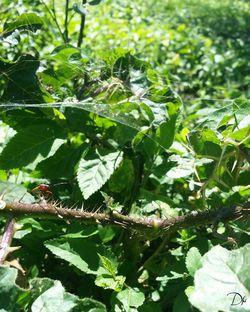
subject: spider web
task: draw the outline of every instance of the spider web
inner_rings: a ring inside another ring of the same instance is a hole
[[[67,108],[76,108],[99,115],[99,116],[104,117],[139,131],[142,130],[140,126],[137,121],[127,114],[120,111],[123,107],[122,103],[115,104],[95,103],[96,102],[89,99],[85,99],[87,100],[76,102],[71,101],[67,102],[43,103],[31,103],[27,104],[15,103],[0,103],[0,112],[3,113],[12,110],[16,109],[37,108],[57,108],[61,110]]]
[[[152,124],[145,120],[145,116],[142,116],[140,109],[140,104],[144,101],[137,96],[132,94],[131,96],[116,103],[105,103],[100,100],[99,101],[94,98],[89,97],[81,101],[76,100],[74,97],[65,99],[64,101],[54,102],[32,103],[30,99],[25,99],[23,98],[19,100],[15,98],[13,102],[7,100],[0,102],[0,114],[2,114],[14,110],[19,110],[31,108],[57,108],[62,112],[67,108],[77,108],[95,114],[131,128],[139,132],[143,130],[143,134],[150,139],[161,146],[160,143],[155,140],[146,133],[150,128]],[[11,68],[6,70],[0,74],[0,78],[7,78],[7,83],[11,83],[13,88],[17,88],[27,94],[26,86],[21,84],[17,83],[15,79],[12,79],[13,75],[19,75],[17,65],[13,64]],[[70,63],[60,60],[60,64],[67,68],[67,67],[74,70],[78,70],[78,73],[84,74],[85,68],[79,68],[79,64]],[[159,110],[166,110],[166,103],[157,103]],[[25,66],[32,66],[32,62],[37,62],[37,60],[25,60]],[[49,68],[49,66],[44,66],[41,61],[38,71]],[[33,90],[34,99],[40,91],[38,87],[38,91]],[[34,74],[37,80],[39,88],[40,83],[37,74],[35,70]],[[144,92],[146,91],[142,89],[138,89],[133,92]],[[96,63],[94,68],[100,69],[104,65],[97,66]],[[98,82],[102,85],[107,82],[101,80]]]
[[[67,99],[63,101],[59,102],[45,103],[25,103],[25,100],[12,102],[0,102],[0,114],[14,110],[19,110],[31,108],[56,108],[63,112],[67,108],[74,108],[83,110],[111,120],[120,124],[124,125],[137,131],[138,132],[143,131],[143,135],[151,140],[157,144],[164,149],[166,149],[163,146],[149,135],[148,132],[152,126],[152,124],[148,124],[146,127],[145,120],[143,122],[140,110],[140,100],[142,102],[148,98],[141,98],[138,102],[138,97],[134,103],[133,101],[133,97],[131,97],[131,103],[129,97],[128,99],[115,104],[110,104],[99,102],[93,98],[88,98],[78,102],[75,98]],[[154,103],[161,109],[166,109],[166,103]],[[5,75],[9,75],[15,73],[15,66],[9,71],[5,71]],[[203,99],[209,101],[219,101],[222,99]],[[64,61],[62,65],[72,67],[72,64],[68,64]],[[225,100],[225,102],[234,102],[231,100]],[[77,65],[73,65],[73,68],[78,68]],[[145,90],[134,90],[140,92]]]

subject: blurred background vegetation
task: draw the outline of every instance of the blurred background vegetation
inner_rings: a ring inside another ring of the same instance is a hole
[[[169,79],[183,98],[189,102],[209,99],[214,100],[212,105],[221,105],[215,99],[235,98],[241,96],[249,96],[250,74],[249,56],[250,44],[249,34],[250,30],[250,6],[249,1],[231,0],[220,1],[206,0],[201,1],[191,0],[180,1],[176,0],[156,1],[147,0],[127,1],[115,1],[109,0],[103,1],[98,5],[88,5],[83,7],[80,0],[69,4],[67,33],[65,30],[65,2],[57,0],[53,1],[8,1],[4,0],[0,12],[1,20],[11,19],[24,12],[37,12],[44,22],[45,31],[40,31],[40,34],[32,37],[28,34],[21,42],[15,38],[18,34],[14,32],[1,47],[1,56],[17,57],[17,53],[39,51],[40,58],[53,51],[55,47],[65,43],[69,43],[76,46],[78,41],[81,13],[86,15],[84,37],[81,47],[83,52],[95,62],[107,58],[113,49],[121,47],[131,51],[140,58],[150,62],[154,68]]]

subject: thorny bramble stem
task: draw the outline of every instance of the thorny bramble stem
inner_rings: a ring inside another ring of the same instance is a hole
[[[205,211],[195,211],[179,217],[166,219],[138,217],[123,215],[115,212],[108,214],[94,212],[94,213],[77,209],[62,208],[53,202],[46,202],[41,205],[41,203],[30,204],[17,202],[6,203],[6,207],[1,212],[2,214],[7,213],[7,214],[11,213],[17,217],[26,216],[49,219],[56,219],[73,220],[87,224],[96,224],[120,226],[124,228],[138,231],[143,233],[144,236],[147,233],[154,238],[175,232],[180,229],[212,224],[216,224],[221,221],[223,222],[243,218],[250,218],[250,202],[238,206],[226,207]]]
[[[1,240],[0,245],[0,264],[3,264],[10,251],[10,248],[11,244],[15,231],[15,219],[12,215],[7,222],[4,231],[4,233]]]

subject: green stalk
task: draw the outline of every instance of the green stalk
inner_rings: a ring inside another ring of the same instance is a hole
[[[86,18],[85,14],[83,15],[81,15],[81,22],[79,34],[78,39],[77,47],[80,48],[82,44],[84,35],[84,31]],[[86,4],[86,0],[83,0],[82,3],[84,5]]]

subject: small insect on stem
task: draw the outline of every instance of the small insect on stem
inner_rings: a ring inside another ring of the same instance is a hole
[[[31,192],[37,191],[40,195],[44,196],[45,195],[52,195],[52,192],[50,190],[49,185],[43,184],[41,184],[39,185],[31,190],[33,191]]]
[[[43,184],[41,184],[31,190],[33,192],[37,192],[37,193],[39,200],[39,204],[45,208],[47,207],[47,201],[48,197],[52,196],[53,195],[51,191],[50,190],[49,185]]]
[[[36,187],[32,189],[32,192],[36,192],[39,198],[41,203],[46,204],[46,199],[47,199],[53,195],[53,194],[50,190],[49,185],[43,184],[41,184]]]

